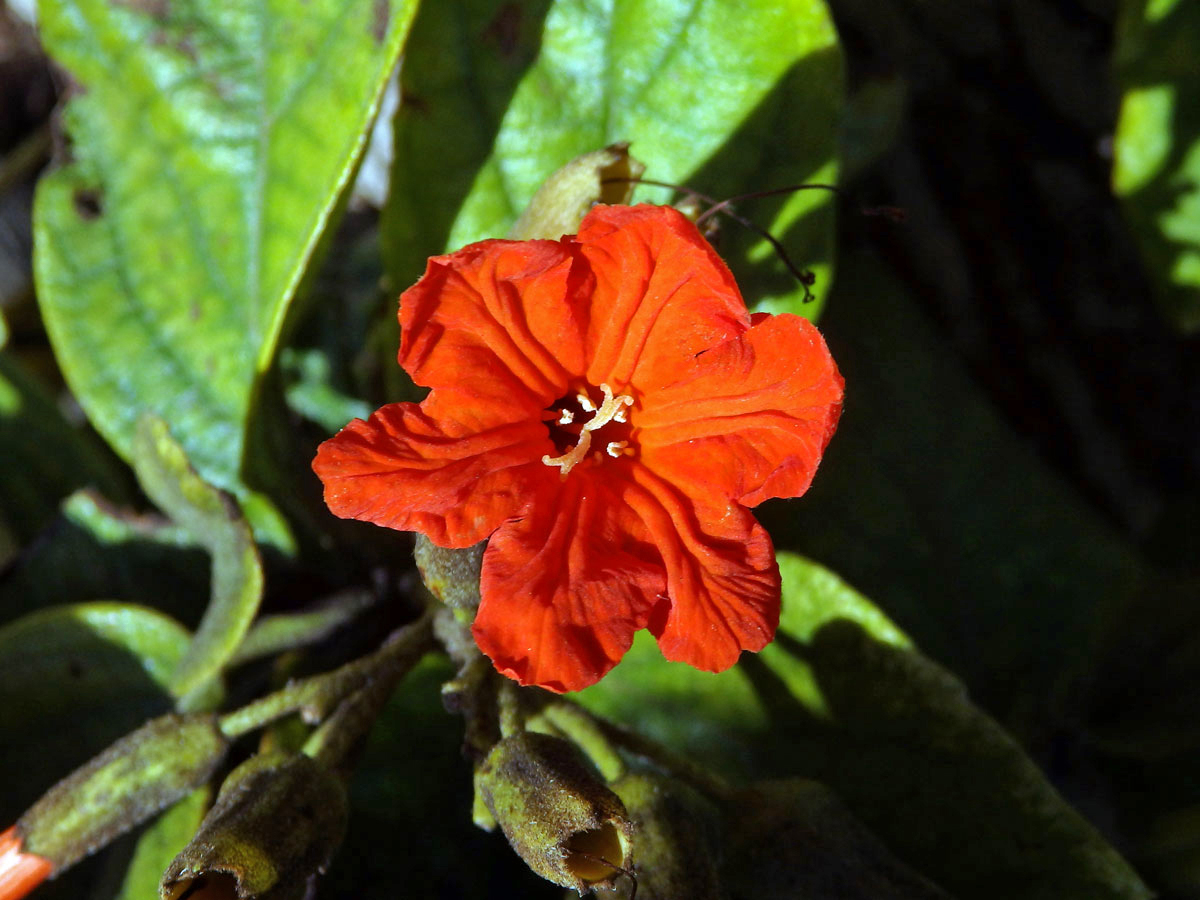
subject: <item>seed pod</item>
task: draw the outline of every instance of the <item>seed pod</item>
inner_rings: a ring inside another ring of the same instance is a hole
[[[225,755],[228,744],[213,715],[170,715],[154,719],[122,738],[52,788],[27,811],[18,822],[18,830],[24,837],[24,849],[52,862],[55,875],[178,800],[208,780]]]
[[[347,819],[347,803],[343,784],[337,776],[311,758],[300,754],[264,753],[249,759],[230,774],[196,835],[169,866],[159,887],[162,900],[177,900],[185,895],[191,900],[297,900],[306,896],[310,880],[324,870],[343,838]]]
[[[609,886],[631,865],[632,825],[619,798],[602,781],[573,744],[560,738],[526,731],[506,738],[495,745],[476,773],[476,791],[514,849],[536,873],[550,881],[583,893],[598,886]]]

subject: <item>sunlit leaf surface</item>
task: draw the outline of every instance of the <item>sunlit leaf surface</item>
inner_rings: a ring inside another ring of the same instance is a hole
[[[1193,332],[1200,327],[1200,107],[1195,100],[1200,91],[1200,68],[1197,64],[1197,48],[1200,44],[1200,7],[1186,0],[1123,0],[1115,59],[1117,78],[1124,91],[1114,141],[1113,186],[1124,202],[1126,214],[1147,265],[1147,272],[1159,290],[1165,311],[1182,331]]]
[[[41,181],[35,208],[35,263],[39,298],[58,359],[76,396],[98,429],[123,457],[130,455],[136,418],[148,410],[166,419],[202,476],[225,489],[248,494],[240,478],[247,420],[252,412],[256,380],[273,358],[286,310],[362,148],[368,122],[404,41],[415,2],[333,1],[110,3],[99,0],[42,3],[42,36],[48,50],[80,84],[65,114],[71,154],[64,167]],[[262,535],[286,545],[286,530],[262,503],[253,510]]]
[[[487,0],[423,5],[403,74],[405,101],[398,116],[392,192],[384,217],[385,258],[397,290],[419,277],[426,257],[482,238],[503,236],[544,178],[577,155],[619,141],[631,141],[631,153],[648,166],[644,177],[689,185],[717,197],[836,177],[835,151],[837,118],[841,104],[841,57],[830,15],[820,0],[614,0],[600,4],[575,0],[518,4]],[[825,296],[831,271],[833,217],[827,194],[804,192],[782,199],[745,204],[741,209],[784,239],[798,264],[811,266],[817,278],[817,295]],[[723,247],[749,301],[815,315],[818,304],[802,305],[803,292],[761,241],[740,235]],[[669,192],[641,188],[637,198],[665,203]]]

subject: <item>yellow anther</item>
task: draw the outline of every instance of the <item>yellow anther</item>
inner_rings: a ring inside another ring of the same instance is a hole
[[[607,443],[606,451],[608,455],[614,458],[620,457],[625,449],[628,445],[628,441],[616,441]]]
[[[574,418],[574,412],[564,408],[561,412],[560,418],[557,420],[557,424],[564,425],[572,423]]]

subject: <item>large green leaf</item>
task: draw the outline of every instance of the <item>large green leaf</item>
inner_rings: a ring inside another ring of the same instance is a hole
[[[576,698],[594,712],[626,724],[676,750],[683,751],[729,775],[750,778],[768,771],[778,775],[794,774],[790,768],[790,739],[780,741],[772,737],[769,710],[741,667],[715,674],[664,660],[649,632],[641,631],[621,663],[599,683],[579,693]],[[786,553],[780,555],[780,566],[785,578],[780,630],[793,637],[807,640],[818,626],[834,616],[858,623],[882,642],[908,647],[908,638],[877,608],[832,573]],[[810,666],[771,644],[759,654],[769,661],[790,695],[801,699],[813,714],[821,715],[825,704]]]
[[[962,683],[913,648],[908,638],[873,604],[826,569],[794,554],[780,553],[784,605],[777,641],[732,670],[715,676],[637,655],[621,663],[602,682],[578,695],[582,703],[640,731],[661,738],[698,761],[722,766],[731,753],[711,743],[710,730],[722,729],[726,742],[737,741],[756,775],[803,776],[827,783],[902,861],[958,896],[978,898],[1142,898],[1150,895],[1121,857],[1060,797],[1009,734],[969,700]]]
[[[702,672],[685,665],[664,660],[653,638],[644,630],[635,636],[634,644],[617,667],[602,680],[573,697],[597,714],[627,725],[677,751],[685,752],[726,774],[751,778],[759,765],[762,739],[769,734],[769,721],[766,710],[751,685],[739,668],[718,674]]]
[[[426,257],[481,238],[503,236],[545,177],[577,155],[619,141],[630,141],[632,153],[647,165],[646,177],[691,185],[718,196],[835,177],[836,128],[841,102],[841,59],[832,22],[821,0],[559,0],[519,5],[493,0],[424,4],[403,73],[404,103],[396,119],[396,151],[391,196],[384,213],[383,236],[393,286],[403,288],[421,274]],[[782,236],[798,262],[813,267],[823,296],[830,273],[833,219],[827,195],[807,192],[744,210]],[[749,300],[809,313],[816,307],[800,307],[803,293],[761,241],[742,238],[725,250]],[[639,196],[664,203],[667,191],[642,189]]]
[[[1200,106],[1195,101],[1200,91],[1200,68],[1195,63],[1200,42],[1200,7],[1186,0],[1123,0],[1117,31],[1116,74],[1124,92],[1114,140],[1113,183],[1168,315],[1183,332],[1200,330]]]
[[[123,3],[94,0],[57,0],[41,5],[41,29],[46,48],[80,83],[65,112],[72,159],[40,183],[35,206],[35,270],[43,314],[64,374],[93,423],[121,455],[130,456],[137,417],[149,410],[168,420],[196,467],[211,483],[248,497],[241,479],[244,439],[258,377],[271,362],[288,305],[363,148],[369,122],[403,43],[416,4],[410,0],[339,0]],[[253,507],[261,535],[286,545],[286,528],[261,504]]]
[[[147,495],[212,554],[212,581],[210,601],[191,644],[172,679],[172,690],[179,696],[187,695],[216,677],[237,650],[257,612],[263,590],[262,563],[250,530],[233,500],[204,481],[189,464],[181,446],[172,439],[163,420],[147,414],[138,424],[133,449],[134,466],[141,484]]]
[[[789,741],[794,763],[804,775],[826,782],[906,862],[959,897],[1049,899],[1149,898],[1150,893],[1116,851],[1058,794],[1010,735],[970,701],[961,682],[911,647],[902,633],[871,603],[823,568],[792,554],[779,555],[786,596],[780,639],[747,665],[770,709],[776,738]]]
[[[126,732],[171,709],[170,678],[189,645],[190,635],[174,621],[154,611],[128,604],[98,602],[57,608],[28,615],[0,629],[0,759],[0,768],[16,777],[6,778],[0,793],[0,818],[10,822],[46,789]]]

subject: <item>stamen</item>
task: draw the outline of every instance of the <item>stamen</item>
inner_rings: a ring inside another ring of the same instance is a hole
[[[604,399],[594,418],[583,426],[585,431],[595,431],[612,421],[619,412],[623,412],[622,406],[632,405],[633,399],[627,395],[621,395],[614,398],[611,387],[603,382],[600,387],[604,394]]]
[[[571,469],[585,458],[590,447],[591,435],[587,430],[581,432],[579,443],[568,452],[558,457],[542,456],[542,462],[547,465],[560,467],[562,476],[568,475]]]
[[[633,405],[634,399],[628,395],[614,396],[612,388],[603,382],[600,386],[604,396],[601,406],[597,409],[585,392],[577,393],[577,399],[583,411],[596,413],[592,419],[582,425],[579,441],[576,446],[566,453],[557,457],[543,455],[542,462],[547,465],[560,467],[563,477],[579,463],[585,459],[590,449],[592,433],[613,421],[626,422],[625,408]],[[628,448],[626,441],[609,442],[606,449],[609,456],[632,455],[633,451]],[[558,424],[569,424],[573,419],[573,413],[564,409]],[[597,460],[603,460],[603,455],[598,451],[593,454]]]

